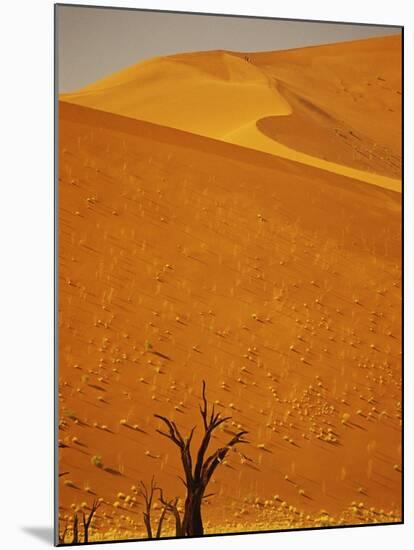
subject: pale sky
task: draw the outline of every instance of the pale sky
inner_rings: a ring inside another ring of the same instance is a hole
[[[323,23],[228,16],[216,16],[109,8],[94,8],[65,5],[57,5],[57,28],[58,82],[59,92],[73,91],[128,66],[158,55],[166,55],[180,52],[222,49],[238,51],[260,51],[285,49],[400,33],[402,28],[372,25]]]

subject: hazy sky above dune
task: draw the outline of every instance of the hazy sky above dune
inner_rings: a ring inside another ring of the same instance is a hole
[[[123,68],[148,58],[181,52],[220,49],[247,51],[277,50],[399,33],[401,29],[393,27],[321,23],[237,17],[155,12],[135,10],[91,8],[71,6],[57,6],[57,28],[58,80],[59,92],[73,91]]]

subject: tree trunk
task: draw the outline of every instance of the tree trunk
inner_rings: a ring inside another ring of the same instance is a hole
[[[162,510],[159,520],[156,534],[156,538],[159,539],[161,538],[162,528],[162,527],[165,517],[167,510],[165,506],[164,507]]]
[[[188,492],[185,503],[185,507],[183,523],[183,531],[185,536],[192,537],[196,537],[203,536],[204,532],[201,514],[201,508],[203,493],[203,489],[198,488]]]
[[[73,517],[73,533],[72,544],[78,544],[79,540],[78,537],[78,517],[76,512]]]
[[[144,513],[144,522],[147,532],[147,538],[149,539],[153,539],[152,528],[151,523],[151,519],[149,513]]]
[[[177,512],[177,509],[174,513],[175,519],[175,528],[176,532],[175,536],[178,537],[183,537],[186,535],[185,534],[181,520],[178,510]]]

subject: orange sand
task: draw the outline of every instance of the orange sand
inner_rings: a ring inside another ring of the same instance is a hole
[[[401,190],[401,36],[392,36],[288,51],[245,54],[224,51],[202,52],[155,58],[135,65],[74,93],[61,95],[63,100],[227,141],[260,150],[394,190]]]
[[[59,386],[60,453],[60,511],[62,518],[84,502],[90,504],[94,494],[104,499],[92,538],[138,538],[143,536],[142,507],[132,487],[154,475],[169,497],[183,496],[178,456],[172,444],[157,433],[154,413],[169,415],[186,432],[197,420],[202,378],[207,381],[208,398],[235,420],[225,427],[229,432],[239,425],[248,430],[251,444],[240,446],[218,470],[209,489],[216,494],[203,506],[207,533],[400,520],[401,508],[401,194],[303,162],[227,142],[222,136],[204,136],[234,125],[236,114],[224,112],[221,121],[203,112],[211,127],[200,125],[199,135],[162,125],[135,119],[139,112],[107,113],[103,100],[124,109],[122,87],[97,93],[99,83],[77,99],[101,102],[98,110],[61,101],[59,105]],[[259,89],[263,72],[270,75],[269,64],[285,78],[272,118],[262,117],[256,131],[294,147],[293,135],[309,115],[317,139],[310,143],[306,135],[298,137],[298,149],[315,159],[322,156],[330,125],[302,99],[306,78],[311,78],[308,57],[327,47],[304,49],[302,68],[298,51],[254,55],[249,62],[234,56],[235,64],[198,64],[196,53],[178,67],[223,81],[216,98],[233,94],[223,83],[245,78],[239,62],[255,75]],[[342,126],[364,135],[364,148],[374,141],[399,158],[396,110],[376,119],[373,112],[358,117],[358,103],[341,94],[332,117],[345,110]],[[390,162],[351,158],[347,147],[325,146],[328,162],[375,177],[397,177]],[[320,104],[329,106],[330,89],[316,83],[326,69],[314,60],[316,81],[307,87],[311,103],[321,91]],[[380,43],[394,60],[395,38],[360,42],[368,58]],[[104,469],[91,465],[91,457],[101,455]],[[212,446],[225,441],[229,434],[220,431]],[[155,66],[151,68],[147,89],[154,88]],[[377,89],[379,106],[385,102],[385,93]],[[135,86],[135,69],[130,70],[130,85]],[[265,92],[258,105],[267,109]],[[171,521],[164,532],[172,534]],[[372,129],[367,118],[375,117]]]

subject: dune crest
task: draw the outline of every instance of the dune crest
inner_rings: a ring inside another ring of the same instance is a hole
[[[249,53],[218,51],[199,52],[160,57],[139,63],[88,86],[77,92],[61,95],[62,100],[238,144],[397,191],[401,189],[401,80],[400,76],[401,46],[400,35],[285,51]]]
[[[205,54],[192,54],[154,59],[137,65],[90,86],[74,94],[62,94],[61,100],[90,107],[219,139],[241,124],[269,115],[277,116],[290,114],[291,110],[288,102],[271,86],[268,78],[262,70],[236,56],[223,52],[209,52]]]

